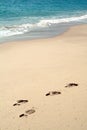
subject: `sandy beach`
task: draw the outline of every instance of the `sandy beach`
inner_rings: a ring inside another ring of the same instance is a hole
[[[87,128],[87,25],[82,25],[80,26],[76,26],[69,29],[68,31],[61,35],[53,38],[35,40],[25,41],[17,41],[9,43],[0,44],[0,130],[86,130]],[[50,95],[48,91],[57,91],[62,93],[56,94]],[[75,85],[64,87],[70,83],[75,83],[79,85],[75,86]],[[18,103],[18,100],[29,100],[26,102],[22,102]],[[35,111],[28,111],[33,110]],[[48,96],[45,95],[48,94]]]

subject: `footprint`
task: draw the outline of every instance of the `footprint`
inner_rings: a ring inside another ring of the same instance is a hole
[[[25,113],[30,115],[31,114],[35,113],[36,112],[35,109],[32,108],[32,109],[25,111]]]
[[[26,114],[23,113],[23,114],[19,115],[19,117],[21,118],[21,117],[26,117],[31,114],[35,113],[35,109],[33,108],[29,110],[25,111]],[[27,115],[27,114],[29,114]]]
[[[71,87],[78,86],[78,84],[76,83],[70,83],[64,87]]]
[[[19,107],[20,104],[19,103],[15,103],[14,105],[13,103],[13,106],[17,106],[18,105]]]
[[[52,96],[57,95],[62,93],[59,91],[51,91],[44,96]]]
[[[20,117],[20,118],[25,116],[26,117],[28,116],[26,114],[22,114],[18,116]]]
[[[23,103],[27,103],[29,101],[27,100],[18,100],[17,103],[14,103],[13,106],[18,106],[22,104]]]

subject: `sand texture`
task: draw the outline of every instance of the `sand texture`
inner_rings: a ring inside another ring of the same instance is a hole
[[[0,130],[87,130],[87,25],[83,25],[77,26],[71,28],[66,32],[64,34],[54,38],[26,41],[21,41],[9,43],[1,44],[0,47]],[[68,83],[72,83],[71,85]]]

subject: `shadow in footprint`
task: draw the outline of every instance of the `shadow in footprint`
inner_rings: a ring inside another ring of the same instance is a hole
[[[79,85],[76,83],[70,83],[64,87],[74,87]]]
[[[22,114],[18,116],[21,118],[22,117],[27,117],[27,115],[26,114]]]
[[[17,103],[27,103],[29,101],[27,100],[18,100]]]
[[[57,95],[62,93],[58,91],[52,91],[48,92],[45,96],[52,96]]]

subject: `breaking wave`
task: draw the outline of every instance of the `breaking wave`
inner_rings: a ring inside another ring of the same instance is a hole
[[[43,19],[36,23],[32,24],[29,23],[25,24],[17,25],[5,26],[1,26],[0,29],[0,38],[12,36],[17,35],[28,33],[28,32],[33,31],[36,29],[41,28],[39,29],[44,28],[49,28],[51,26],[63,23],[78,22],[86,20],[85,21],[87,20],[87,15],[81,15],[83,16],[75,17],[64,18],[60,18],[56,19],[58,18],[52,19],[54,18],[48,19]]]

